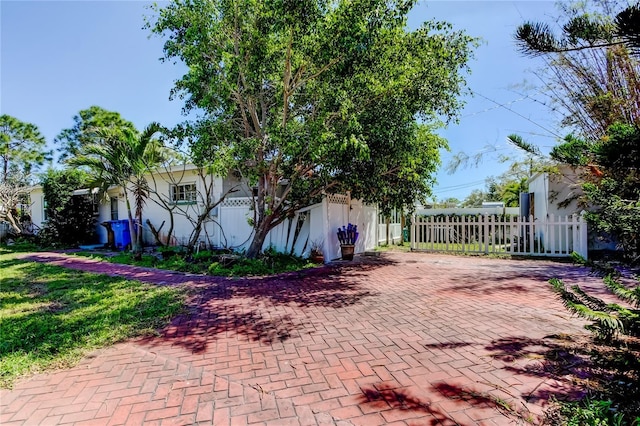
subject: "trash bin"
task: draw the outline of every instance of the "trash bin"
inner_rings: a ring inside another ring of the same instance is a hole
[[[131,235],[129,227],[129,220],[114,220],[109,222],[113,231],[114,235],[114,242],[116,249],[120,249],[125,250],[131,243]]]
[[[115,249],[115,241],[114,230],[113,232],[111,221],[106,221],[99,224],[101,224],[106,229],[107,233],[107,242],[105,246],[107,248],[111,250]]]

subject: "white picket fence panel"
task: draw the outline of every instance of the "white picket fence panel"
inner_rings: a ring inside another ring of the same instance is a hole
[[[502,253],[506,254],[559,257],[569,257],[573,251],[587,259],[587,224],[581,215],[563,216],[550,215],[546,221],[535,220],[533,216],[528,217],[487,215],[457,216],[433,217],[414,216],[411,228],[411,249],[417,251],[472,253]]]

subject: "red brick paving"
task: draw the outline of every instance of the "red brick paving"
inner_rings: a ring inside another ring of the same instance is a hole
[[[158,337],[124,342],[95,352],[73,369],[42,374],[19,381],[12,390],[0,390],[0,423],[4,425],[276,425],[502,425],[523,423],[523,417],[536,422],[550,396],[572,393],[571,384],[549,376],[540,367],[546,351],[554,347],[553,333],[582,333],[582,322],[569,316],[550,291],[546,280],[557,275],[567,282],[597,286],[598,280],[579,267],[543,261],[522,261],[412,253],[388,253],[377,259],[268,278],[233,280],[172,273],[94,261],[51,253],[29,254],[28,259],[167,285],[188,285],[196,288],[188,313],[175,319]]]

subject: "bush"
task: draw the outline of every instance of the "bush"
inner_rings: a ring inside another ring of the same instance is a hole
[[[93,198],[92,194],[82,195],[73,195],[73,191],[85,187],[86,181],[86,174],[79,170],[74,169],[58,171],[49,170],[45,176],[42,183],[44,195],[47,205],[46,213],[48,217],[45,226],[39,234],[41,245],[56,247],[66,247],[95,242],[95,228],[96,222],[93,210]]]
[[[624,413],[617,412],[612,406],[612,401],[608,400],[592,400],[588,398],[581,401],[569,403],[562,403],[558,412],[566,421],[560,423],[567,426],[619,426],[630,423],[624,422]],[[556,419],[555,424],[560,422]]]
[[[216,276],[262,276],[303,269],[314,265],[306,260],[295,256],[279,253],[272,249],[268,249],[257,259],[248,259],[237,254],[232,254],[225,250],[215,251],[203,251],[190,255],[174,248],[164,248],[158,252],[164,253],[169,251],[174,254],[169,257],[160,259],[153,255],[144,254],[140,260],[136,260],[132,254],[123,252],[109,258],[104,257],[105,260],[115,263],[125,264],[199,274],[206,274]]]

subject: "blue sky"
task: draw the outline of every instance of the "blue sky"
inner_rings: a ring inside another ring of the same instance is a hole
[[[153,120],[169,126],[183,121],[181,100],[169,101],[169,91],[185,69],[179,64],[161,63],[162,41],[143,29],[143,16],[149,14],[146,1],[0,1],[0,112],[37,125],[50,144],[62,129],[72,126],[72,116],[94,104],[117,112],[141,129]],[[433,19],[451,22],[455,28],[484,39],[471,64],[472,73],[468,78],[468,83],[475,96],[466,99],[467,105],[460,115],[460,121],[439,132],[450,141],[451,153],[442,153],[445,166],[455,153],[462,151],[473,155],[488,148],[496,152],[487,155],[479,167],[467,167],[450,176],[443,168],[438,174],[439,184],[434,190],[437,199],[456,197],[462,199],[474,189],[483,188],[486,177],[501,174],[508,166],[497,161],[498,154],[517,155],[516,151],[508,146],[505,136],[515,133],[536,144],[549,147],[555,143],[554,131],[560,133],[547,107],[526,97],[518,87],[525,82],[538,83],[532,72],[540,65],[539,60],[523,57],[517,52],[512,37],[517,25],[527,20],[554,21],[555,5],[550,1],[436,1],[420,3],[410,14],[409,24],[412,28],[424,20]]]

